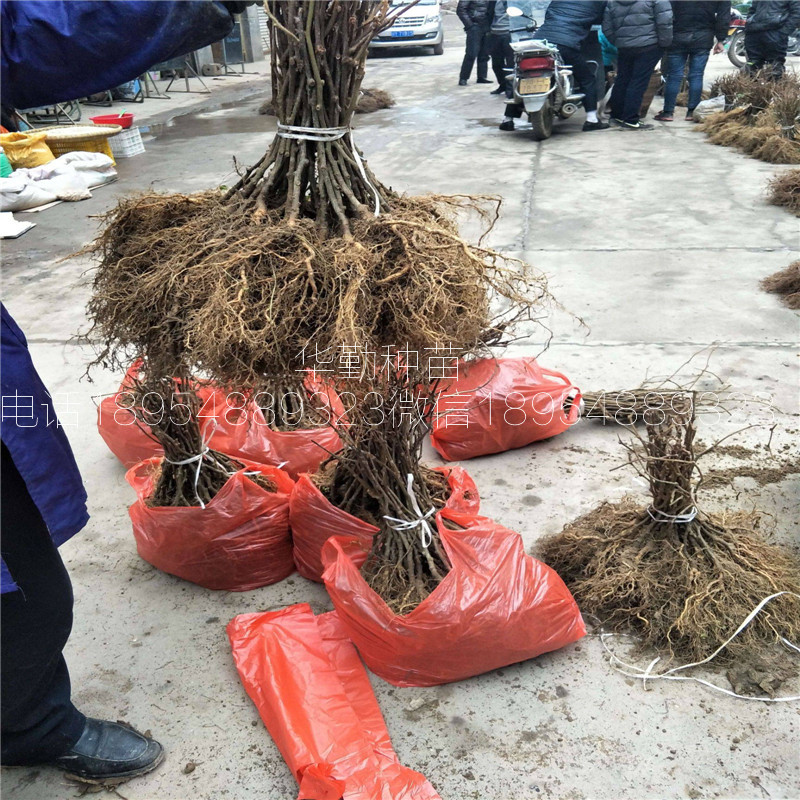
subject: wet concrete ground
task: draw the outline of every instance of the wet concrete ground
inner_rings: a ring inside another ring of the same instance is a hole
[[[798,220],[764,201],[764,183],[779,169],[705,142],[703,135],[681,120],[641,135],[616,131],[581,134],[581,117],[559,125],[550,142],[534,144],[523,127],[509,135],[495,130],[504,105],[483,86],[456,86],[460,52],[453,32],[445,56],[401,55],[370,59],[365,85],[389,90],[398,106],[357,119],[357,140],[378,176],[402,192],[500,193],[505,206],[490,243],[522,256],[549,275],[558,300],[589,327],[560,311],[549,318],[554,340],[541,362],[565,373],[584,389],[631,389],[647,375],[669,374],[697,352],[716,345],[711,368],[744,395],[770,397],[783,412],[740,401],[731,416],[703,417],[700,435],[709,442],[752,421],[777,421],[771,449],[783,459],[798,435],[797,316],[758,289],[758,280],[798,258]],[[92,397],[114,389],[121,376],[98,372],[92,385],[80,380],[91,353],[70,338],[85,325],[87,260],[58,261],[90,240],[100,215],[121,195],[138,190],[192,191],[232,182],[232,156],[247,165],[262,153],[275,130],[275,120],[255,114],[261,97],[165,122],[163,112],[152,126],[146,154],[119,163],[120,182],[97,191],[93,199],[28,216],[39,227],[4,246],[4,300],[28,335],[34,359],[56,400],[87,484],[92,518],[86,530],[61,549],[76,585],[75,628],[67,648],[76,703],[88,714],[126,720],[158,737],[167,746],[167,762],[155,773],[119,789],[128,800],[294,798],[296,785],[237,680],[223,628],[233,615],[307,601],[318,611],[330,607],[324,589],[295,576],[277,585],[244,594],[214,593],[159,572],[137,558],[126,509],[134,497],[118,464],[97,435]],[[709,798],[796,798],[800,793],[797,706],[732,700],[691,684],[655,684],[649,692],[611,669],[596,636],[560,651],[452,686],[403,690],[372,680],[401,761],[425,773],[446,800]],[[619,430],[583,422],[561,436],[534,446],[465,463],[482,493],[484,513],[519,531],[528,546],[602,501],[642,490],[630,473],[616,468],[624,459]],[[706,496],[707,508],[757,505],[775,517],[775,539],[798,546],[797,473],[775,483],[743,478]],[[57,773],[44,769],[16,769],[3,771],[3,793],[14,800],[60,800],[80,793]],[[765,465],[766,430],[752,429],[738,439]],[[732,455],[717,455],[706,466],[728,469],[744,463]],[[543,341],[514,344],[512,354],[538,354]],[[711,58],[710,72],[728,69],[724,55]]]

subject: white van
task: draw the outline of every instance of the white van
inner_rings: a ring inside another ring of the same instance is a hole
[[[431,47],[433,55],[442,55],[444,51],[444,40],[442,16],[439,0],[422,0],[407,11],[401,14],[390,28],[383,30],[370,44],[370,49],[406,47]],[[392,0],[392,13],[396,13],[397,7],[407,5],[403,0]]]

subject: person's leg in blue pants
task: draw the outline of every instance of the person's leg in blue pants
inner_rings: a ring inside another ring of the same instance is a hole
[[[623,117],[626,95],[633,71],[635,55],[625,48],[618,51],[617,74],[613,86],[609,103],[611,112],[612,119],[619,121],[623,121]]]
[[[704,71],[709,58],[709,53],[706,49],[702,51],[694,51],[689,54],[689,73],[688,77],[689,87],[688,109],[687,116],[694,110],[702,99],[702,95]]]
[[[689,55],[688,51],[683,50],[678,51],[669,51],[667,55],[667,71],[666,82],[664,92],[664,104],[662,114],[664,116],[672,116],[675,110],[676,100],[683,79],[685,63]]]
[[[639,126],[639,112],[644,94],[652,74],[662,55],[662,50],[656,46],[635,54],[632,59],[630,79],[626,88],[622,113],[622,118],[625,124],[631,126]]]

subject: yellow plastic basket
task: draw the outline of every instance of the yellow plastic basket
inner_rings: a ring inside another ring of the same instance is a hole
[[[115,135],[123,129],[117,125],[78,125],[74,126],[54,126],[36,129],[47,133],[46,142],[55,157],[74,151],[93,152],[101,153],[110,157],[115,162],[108,140],[109,136]]]

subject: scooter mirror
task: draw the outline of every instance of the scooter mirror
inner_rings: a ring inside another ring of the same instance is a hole
[[[525,16],[523,12],[520,8],[513,6],[509,6],[506,10],[507,15],[510,17],[520,17]]]

